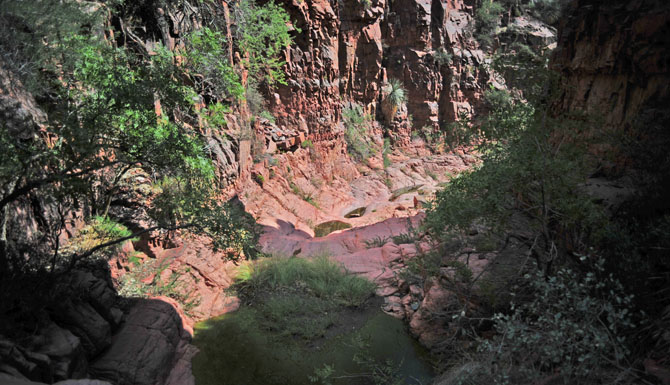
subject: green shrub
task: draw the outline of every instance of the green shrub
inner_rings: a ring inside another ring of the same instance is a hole
[[[407,218],[406,225],[407,223],[407,232],[396,235],[391,237],[394,243],[399,245],[402,244],[408,244],[413,243],[420,239],[420,235],[419,230],[414,227],[410,218]]]
[[[364,243],[368,249],[381,247],[383,246],[390,241],[390,237],[382,236],[377,236],[370,239],[365,240]]]
[[[497,383],[517,383],[521,381],[537,381],[557,375],[563,383],[586,384],[605,382],[611,384],[627,382],[626,376],[620,374],[630,366],[626,360],[629,353],[623,336],[634,327],[632,319],[632,295],[626,294],[621,284],[603,269],[603,260],[594,261],[592,270],[586,274],[565,268],[548,278],[538,273],[525,275],[525,281],[530,298],[513,307],[510,315],[498,314],[494,317],[498,337],[490,341],[483,341],[479,349],[487,358],[495,360],[496,364],[488,361],[492,379]],[[581,257],[585,263],[593,262]]]
[[[259,260],[254,264],[250,274],[246,273],[238,277],[238,285],[253,290],[269,289],[274,291],[284,288],[291,288],[303,286],[311,292],[316,297],[333,302],[339,305],[354,306],[359,306],[374,293],[375,285],[363,278],[348,274],[340,265],[325,256],[310,259],[294,257],[290,258],[282,258],[276,257]]]
[[[417,235],[413,233],[408,232],[406,233],[402,233],[391,237],[394,243],[398,245],[403,244],[409,244],[414,243],[417,239]]]
[[[369,138],[369,127],[371,123],[371,117],[365,113],[360,105],[354,104],[350,107],[345,107],[342,113],[345,129],[345,139],[347,143],[347,150],[351,156],[358,160],[365,160],[375,154],[375,149]]]
[[[106,243],[114,241],[121,238],[127,238],[132,236],[132,232],[123,225],[115,221],[108,217],[95,216],[83,227],[59,250],[59,254],[64,255],[76,255],[87,251]],[[102,250],[93,257],[110,258],[121,248],[122,244],[118,243]],[[61,261],[71,264],[77,263],[79,260],[70,260],[68,261]],[[53,260],[51,268],[54,269],[60,267]]]
[[[261,186],[263,185],[265,181],[265,177],[261,174],[257,174],[255,175],[255,179]]]
[[[186,59],[185,65],[194,73],[201,75],[193,77],[197,87],[205,92],[216,100],[227,98],[242,98],[245,90],[238,75],[233,68],[233,64],[227,60],[227,47],[229,43],[222,32],[213,30],[208,27],[204,27],[189,34],[185,40],[184,58]]]
[[[288,14],[283,8],[272,1],[259,5],[253,0],[242,0],[234,4],[232,12],[235,23],[235,42],[242,55],[243,61],[251,76],[264,80],[271,86],[277,83],[286,84],[285,75],[282,68],[285,63],[279,58],[282,51],[289,46],[292,40],[289,31],[290,19]]]
[[[401,105],[406,102],[407,98],[407,92],[399,79],[390,79],[385,86],[388,93],[386,99],[391,106],[397,109]]]
[[[415,281],[418,276],[421,280],[418,282],[423,282],[426,278],[438,276],[440,275],[440,268],[442,265],[442,256],[436,251],[432,251],[425,253],[420,253],[406,261],[406,266],[405,270],[401,272],[401,276],[408,280]]]
[[[453,56],[442,47],[441,47],[434,51],[433,52],[433,60],[440,66],[449,66],[452,64]]]
[[[370,9],[372,4],[371,1],[372,0],[357,0],[359,4],[361,4],[365,10],[369,10]]]
[[[310,149],[314,146],[312,141],[308,139],[301,143],[301,147],[304,148]]]
[[[384,141],[382,150],[382,154],[383,164],[384,168],[388,168],[392,163],[389,157],[389,155],[392,151],[389,138],[385,138]]]
[[[181,304],[183,309],[190,316],[194,316],[191,311],[202,302],[200,296],[195,294],[193,289],[188,287],[185,282],[178,280],[183,274],[189,274],[189,268],[185,268],[180,271],[173,271],[166,281],[161,278],[163,271],[169,267],[171,260],[167,259],[160,260],[154,259],[146,259],[143,262],[136,258],[128,272],[121,276],[117,290],[120,296],[128,298],[146,298],[158,296],[164,296],[172,298]],[[150,283],[145,283],[146,279],[153,276],[153,278]]]
[[[492,0],[482,0],[481,6],[477,10],[475,14],[476,38],[484,47],[491,47],[493,44],[493,37],[500,22],[501,16],[504,11],[505,10],[501,4]]]
[[[297,185],[293,182],[289,180],[289,186],[294,194],[298,195],[299,197],[307,202],[317,208],[319,207],[312,193],[308,193],[304,191]]]
[[[261,117],[267,120],[273,124],[275,123],[275,119],[273,115],[268,111],[267,110],[263,110],[260,114],[260,118]]]
[[[526,108],[522,108],[519,116],[516,106],[510,106],[511,110],[496,112],[486,124],[494,125],[494,121],[501,121],[500,126],[484,137],[491,138],[490,145],[484,146],[483,162],[476,168],[452,178],[444,189],[438,193],[427,214],[425,225],[437,239],[449,239],[454,231],[467,231],[473,222],[479,221],[492,228],[493,233],[505,231],[510,219],[520,214],[529,220],[529,228],[533,233],[532,238],[538,237],[536,242],[531,242],[532,253],[540,255],[543,260],[553,260],[562,246],[568,244],[576,251],[583,251],[603,236],[605,218],[603,208],[594,203],[579,186],[583,184],[590,171],[590,159],[584,144],[572,140],[580,133],[580,123],[568,120],[556,120],[542,116],[529,116]],[[520,122],[521,131],[512,129],[514,122]]]
[[[306,202],[317,208],[319,208],[318,201],[317,203],[315,199],[312,194],[306,193],[301,197],[306,201]]]
[[[257,116],[270,120],[270,122],[274,123],[274,118],[270,119],[271,115],[269,115],[266,109],[267,105],[265,98],[260,89],[259,79],[253,77],[249,77],[244,94],[244,98],[250,114],[250,118],[252,125],[255,121]],[[251,131],[249,137],[254,136]]]

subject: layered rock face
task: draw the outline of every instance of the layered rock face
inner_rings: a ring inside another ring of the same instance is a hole
[[[406,0],[390,2],[383,0],[362,1],[350,0],[333,3],[325,0],[295,1],[283,5],[291,14],[297,28],[301,30],[287,54],[288,85],[280,87],[271,99],[272,110],[277,115],[280,126],[296,127],[314,139],[326,139],[336,135],[342,104],[340,100],[350,100],[365,106],[368,112],[376,113],[383,97],[383,84],[390,79],[398,79],[408,91],[407,109],[403,116],[412,115],[414,128],[429,126],[436,129],[442,121],[452,121],[462,112],[470,113],[480,97],[489,76],[479,68],[484,61],[484,55],[473,40],[468,38],[468,26],[471,21],[472,5],[460,0]],[[400,143],[408,143],[411,125],[391,121],[389,125]],[[434,54],[440,48],[451,55],[451,63],[437,61]]]
[[[639,216],[670,209],[666,193],[670,185],[670,157],[667,151],[670,141],[670,40],[670,3],[659,0],[601,2],[589,0],[580,0],[572,2],[562,23],[552,66],[562,74],[561,95],[553,110],[564,113],[583,112],[602,121],[596,127],[603,127],[607,141],[593,146],[594,151],[606,154],[600,158],[603,177],[615,180],[594,183],[597,196],[610,200],[612,196],[623,195],[626,206],[636,206],[634,210]],[[630,191],[643,198],[633,200]]]
[[[561,72],[563,81],[561,88],[563,93],[558,105],[561,111],[570,112],[577,110],[584,110],[603,116],[608,124],[614,129],[631,122],[645,107],[664,106],[670,96],[670,6],[667,1],[655,0],[600,2],[593,0],[579,0],[571,3],[562,22],[558,39],[558,48],[552,61],[553,68]]]

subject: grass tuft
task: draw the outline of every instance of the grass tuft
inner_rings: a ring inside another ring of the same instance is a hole
[[[245,289],[257,292],[264,290],[276,292],[284,290],[306,293],[317,298],[339,305],[352,306],[359,306],[374,293],[375,285],[363,278],[348,274],[338,263],[331,261],[328,257],[323,256],[310,259],[296,257],[286,258],[273,257],[258,261],[251,267],[246,267],[240,270],[238,277],[238,285]]]

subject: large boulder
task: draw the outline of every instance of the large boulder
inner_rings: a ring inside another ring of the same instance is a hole
[[[190,335],[183,329],[182,322],[175,307],[163,301],[154,299],[152,300],[139,300],[131,309],[124,324],[114,338],[111,346],[90,366],[90,372],[93,377],[105,380],[117,384],[152,385],[165,382],[175,360],[175,353],[178,349],[182,341],[190,339]]]

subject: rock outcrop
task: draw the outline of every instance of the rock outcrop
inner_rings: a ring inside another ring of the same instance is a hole
[[[150,299],[148,300],[139,300],[130,310],[121,328],[114,336],[114,340],[100,357],[96,358],[90,368],[91,375],[95,378],[106,380],[115,384],[151,385],[164,383],[178,358],[175,354],[184,349],[184,344],[190,342],[190,334],[183,329],[182,321],[173,304],[160,299]]]
[[[602,127],[602,132],[587,132],[597,139],[605,137],[592,146],[593,152],[604,153],[600,158],[602,176],[617,188],[600,189],[599,199],[621,194],[622,188],[644,197],[636,203],[629,198],[627,204],[638,205],[634,212],[667,210],[670,206],[666,197],[670,182],[670,158],[667,151],[670,141],[670,52],[670,4],[660,0],[601,2],[589,0],[579,0],[571,3],[562,20],[557,47],[551,64],[561,75],[560,96],[553,110],[559,113],[585,113],[599,123],[591,126]]]
[[[295,1],[284,4],[303,33],[297,34],[294,44],[287,54],[288,85],[280,87],[270,100],[272,110],[278,118],[279,126],[296,127],[311,138],[324,141],[338,134],[335,128],[340,117],[342,105],[341,99],[353,101],[362,105],[373,114],[378,112],[383,96],[383,84],[390,79],[398,79],[408,91],[408,100],[405,118],[412,115],[413,123],[389,122],[397,143],[407,144],[412,130],[426,126],[437,128],[441,123],[455,120],[460,113],[471,113],[481,96],[489,76],[483,68],[485,54],[469,36],[468,27],[471,23],[473,7],[462,1],[410,0],[388,2],[384,0],[363,1],[353,0],[338,2],[336,6],[325,0]],[[441,49],[451,58],[447,61],[437,61],[435,53]]]
[[[84,271],[73,271],[68,278],[65,299],[51,304],[35,316],[41,324],[33,335],[19,338],[6,339],[0,335],[0,383],[31,384],[46,383],[94,385],[115,384],[163,384],[174,378],[179,379],[179,384],[193,383],[190,367],[183,364],[183,358],[193,356],[193,347],[188,344],[192,334],[182,322],[183,315],[178,304],[169,298],[143,299],[133,300],[127,305],[125,314],[119,307],[121,303],[109,282]],[[83,379],[92,377],[102,381],[84,380],[67,382],[66,379]]]
[[[611,129],[621,128],[626,124],[631,124],[644,108],[661,106],[667,108],[670,95],[670,53],[667,48],[670,44],[670,3],[660,0],[602,2],[593,0],[577,0],[570,4],[561,23],[557,49],[552,60],[552,67],[560,72],[563,80],[561,85],[562,95],[557,105],[562,112],[585,111],[602,116]]]

